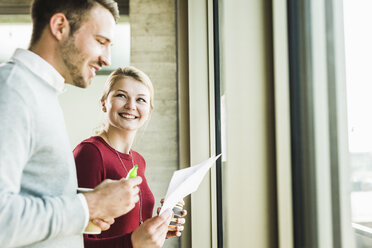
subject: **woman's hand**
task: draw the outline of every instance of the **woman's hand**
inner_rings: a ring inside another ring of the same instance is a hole
[[[182,235],[182,231],[184,230],[185,218],[182,217],[185,217],[187,215],[187,211],[186,210],[182,210],[181,215],[179,218],[174,218],[173,216],[171,221],[175,222],[180,225],[177,225],[174,230],[171,230],[169,228],[166,236],[166,238],[179,237]],[[162,198],[160,202],[161,204],[161,206],[163,206],[164,200],[164,198]],[[160,206],[157,210],[157,214],[159,214],[161,208]],[[184,201],[182,201],[182,205],[184,205]]]
[[[133,232],[131,238],[133,248],[159,248],[163,246],[166,236],[168,229],[168,225],[170,222],[172,214],[171,210],[166,210],[162,215],[158,216],[148,219]]]

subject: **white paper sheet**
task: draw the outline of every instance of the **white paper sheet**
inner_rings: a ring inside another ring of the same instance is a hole
[[[181,200],[188,195],[196,191],[202,180],[212,166],[215,162],[221,155],[220,153],[218,156],[212,157],[206,160],[201,163],[188,168],[183,169],[175,171],[169,184],[162,208],[159,214],[161,214],[167,209],[171,209]]]

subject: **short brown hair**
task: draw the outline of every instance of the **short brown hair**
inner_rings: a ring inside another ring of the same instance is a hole
[[[119,12],[117,3],[113,0],[33,0],[31,7],[31,14],[33,22],[33,29],[31,41],[31,45],[38,41],[40,39],[42,32],[46,25],[48,25],[51,17],[57,13],[63,13],[69,21],[70,27],[70,35],[72,36],[74,32],[78,30],[83,22],[85,17],[96,4],[98,4],[110,11],[116,22],[119,18]]]

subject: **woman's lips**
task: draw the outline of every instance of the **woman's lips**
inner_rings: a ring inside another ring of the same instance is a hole
[[[130,114],[123,113],[119,113],[120,116],[124,118],[130,119],[134,119],[138,117],[135,116]]]

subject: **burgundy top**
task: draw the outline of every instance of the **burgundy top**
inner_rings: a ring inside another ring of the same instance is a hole
[[[127,173],[133,166],[131,155],[133,155],[134,164],[138,165],[137,175],[142,177],[143,180],[140,186],[142,206],[142,215],[143,221],[152,217],[154,202],[154,197],[148,185],[144,175],[146,164],[144,158],[138,153],[131,149],[130,154],[118,153],[126,169],[122,165],[114,149],[106,143],[102,137],[98,136],[93,136],[83,141],[74,149],[73,153],[75,158],[77,173],[79,187],[90,188],[94,188],[105,179],[111,179],[118,180],[127,176]],[[103,247],[132,247],[130,236],[133,231],[139,226],[140,218],[139,212],[140,210],[140,202],[138,202],[132,211],[123,216],[116,218],[114,223],[109,230],[105,231],[98,235],[84,235],[84,243],[86,248]]]

